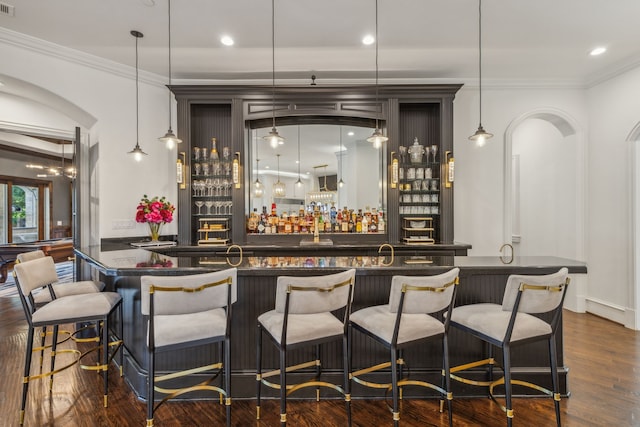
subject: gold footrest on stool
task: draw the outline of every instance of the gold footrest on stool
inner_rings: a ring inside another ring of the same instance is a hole
[[[370,388],[381,389],[385,389],[385,394],[392,389],[392,383],[379,383],[363,380],[360,376],[391,367],[391,362],[384,362],[384,363],[361,369],[350,374],[350,379],[359,384]],[[403,399],[403,386],[418,386],[432,389],[439,392],[449,400],[453,399],[452,393],[447,391],[441,387],[425,381],[412,380],[408,378],[398,380],[399,399]],[[397,365],[406,365],[403,359],[397,359]],[[440,412],[443,412],[444,406],[444,400],[440,400]]]
[[[505,381],[504,376],[496,380],[488,381],[480,381],[472,380],[453,374],[455,373],[482,366],[489,365],[493,368],[496,363],[494,358],[489,358],[450,368],[451,373],[450,378],[462,383],[470,385],[488,387],[489,389],[489,397],[506,413],[509,418],[513,418],[513,410],[509,410],[497,400],[494,390],[496,386],[504,385]],[[552,391],[533,383],[520,380],[511,379],[511,385],[518,385],[534,389],[541,392],[546,395],[553,397],[555,401],[560,401],[560,394],[554,394]]]

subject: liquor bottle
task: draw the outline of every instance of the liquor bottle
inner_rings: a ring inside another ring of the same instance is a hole
[[[385,232],[385,223],[384,216],[382,211],[381,209],[378,213],[378,232],[383,233]]]
[[[356,222],[356,214],[355,214],[352,209],[350,212],[349,219],[348,228],[348,232],[351,233],[355,232]]]
[[[210,160],[213,161],[218,161],[219,159],[219,155],[217,149],[217,142],[216,138],[212,138],[212,147],[210,156]]]
[[[361,230],[359,230],[363,233],[368,233],[369,229],[369,225],[368,220],[366,215],[362,216],[360,227],[361,225]]]

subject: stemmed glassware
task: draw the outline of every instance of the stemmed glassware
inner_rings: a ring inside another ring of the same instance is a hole
[[[210,215],[211,215],[211,208],[214,204],[214,202],[212,201],[205,201],[205,203],[204,203],[207,208],[207,214]]]
[[[195,201],[195,204],[198,209],[198,215],[201,215],[201,209],[204,204],[204,202],[202,201]]]
[[[431,145],[431,152],[433,156],[433,161],[435,164],[436,160],[436,157],[438,149],[438,146],[436,145]]]

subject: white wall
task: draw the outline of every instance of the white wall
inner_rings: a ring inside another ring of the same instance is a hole
[[[499,255],[499,249],[503,243],[508,243],[503,235],[504,209],[503,191],[504,185],[505,135],[510,123],[529,112],[546,108],[551,108],[565,112],[570,116],[584,129],[588,129],[587,110],[585,103],[585,93],[583,89],[505,88],[497,88],[491,85],[487,88],[483,84],[483,127],[495,135],[485,146],[480,148],[467,138],[474,133],[478,124],[478,88],[461,88],[454,101],[454,153],[456,161],[456,174],[454,200],[454,217],[455,241],[470,243],[474,246],[469,252],[470,255]]]
[[[165,196],[172,202],[177,202],[177,193],[175,171],[175,154],[168,151],[156,138],[165,134],[168,127],[168,113],[167,90],[157,78],[141,72],[139,100],[140,145],[149,155],[140,163],[136,163],[126,153],[134,147],[136,141],[135,70],[96,59],[96,63],[104,62],[104,67],[85,66],[86,61],[76,60],[72,51],[59,48],[55,55],[46,54],[34,49],[22,49],[12,44],[0,43],[0,74],[25,81],[50,91],[98,119],[96,124],[90,129],[83,129],[90,134],[91,145],[98,144],[98,171],[96,176],[99,188],[99,198],[91,201],[97,205],[98,219],[94,232],[98,238],[139,236],[148,234],[144,224],[134,224],[134,229],[114,229],[114,223],[133,220],[137,204],[143,194]],[[177,234],[177,225],[175,221],[163,228],[163,234]],[[4,106],[8,104],[3,101],[0,105],[0,117],[5,116]],[[144,62],[144,48],[139,48],[139,61]]]
[[[640,120],[640,67],[587,90],[590,124],[588,165],[590,190],[588,203],[589,223],[589,240],[587,244],[589,267],[588,310],[632,327],[633,319],[626,313],[632,311],[634,294],[631,288],[633,281],[632,244],[632,225],[638,218],[631,218],[632,158],[632,142],[627,141],[628,136]]]

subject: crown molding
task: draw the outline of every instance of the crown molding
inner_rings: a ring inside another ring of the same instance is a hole
[[[33,52],[68,62],[91,68],[117,76],[135,80],[136,77],[135,68],[96,56],[30,36],[0,27],[0,42],[11,45]],[[144,83],[160,87],[165,87],[167,82],[167,78],[159,75],[142,70],[139,70],[139,80]]]

